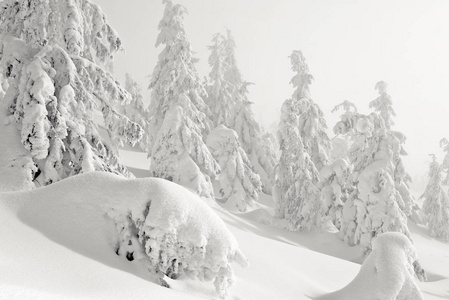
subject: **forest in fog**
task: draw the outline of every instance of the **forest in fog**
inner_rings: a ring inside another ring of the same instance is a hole
[[[0,234],[7,240],[0,262],[11,267],[0,278],[0,289],[8,299],[21,299],[26,295],[34,299],[51,299],[63,295],[68,298],[123,298],[129,285],[136,300],[152,294],[158,299],[193,299],[197,297],[243,299],[439,299],[448,298],[449,268],[449,141],[442,135],[427,163],[408,155],[407,137],[419,133],[396,127],[396,119],[410,112],[397,110],[386,79],[379,78],[371,84],[377,95],[365,103],[337,99],[330,109],[334,117],[329,119],[314,95],[314,71],[305,51],[295,48],[285,56],[290,64],[289,97],[280,101],[278,112],[265,110],[266,119],[277,118],[270,127],[253,112],[258,105],[251,93],[254,84],[241,70],[237,43],[232,30],[225,28],[209,37],[208,57],[198,57],[192,48],[186,20],[189,16],[185,7],[170,0],[163,0],[157,36],[138,35],[140,39],[154,39],[158,54],[143,89],[130,69],[123,77],[114,70],[115,58],[126,46],[100,6],[89,0],[3,0],[0,15],[0,155]],[[103,278],[103,284],[90,291],[84,271],[75,265],[92,268],[94,278]],[[423,174],[411,176],[406,159],[425,164]],[[15,250],[25,248],[27,234],[39,253],[24,253]],[[54,262],[38,256],[41,251],[54,251]],[[198,71],[199,59],[208,63],[207,75]],[[412,188],[413,178],[426,178]],[[31,272],[24,271],[31,262]]]

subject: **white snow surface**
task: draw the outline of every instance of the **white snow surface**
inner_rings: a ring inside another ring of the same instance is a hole
[[[0,197],[0,235],[2,239],[0,250],[0,299],[215,299],[220,299],[211,282],[201,282],[182,276],[176,280],[167,279],[171,289],[161,287],[155,276],[143,269],[137,260],[130,262],[114,253],[115,223],[106,219],[99,203],[103,201],[124,205],[134,202],[141,189],[128,189],[117,186],[112,179],[108,188],[91,182],[81,175],[78,179],[66,179],[79,183],[71,185],[70,189],[60,189],[56,184],[52,187],[25,192],[2,193]],[[349,247],[337,238],[336,234],[325,232],[298,233],[286,231],[266,224],[272,224],[273,204],[272,198],[262,194],[257,209],[244,213],[229,213],[210,201],[205,200],[234,236],[241,250],[249,260],[249,266],[243,269],[234,264],[236,280],[227,299],[316,299],[348,286],[362,272],[359,265],[362,261],[360,249],[356,247]],[[417,283],[425,299],[449,299],[449,245],[429,237],[426,229],[413,224],[409,224],[417,255],[422,267],[426,270],[428,281]],[[129,148],[121,152],[127,156],[126,164],[132,165],[137,176],[147,174],[148,163],[142,155],[132,155],[137,151]],[[2,156],[0,162],[2,174],[8,164]],[[11,185],[4,185],[2,180],[2,190],[11,190]],[[6,140],[10,146],[19,141]],[[356,299],[347,294],[342,299]],[[373,299],[384,299],[370,293]],[[3,122],[0,129],[6,131]]]
[[[417,259],[416,252],[411,242],[404,234],[395,232],[389,232],[381,234],[373,240],[372,251],[363,263],[359,272],[352,282],[342,289],[319,298],[321,300],[332,299],[330,300],[351,299],[365,300],[384,299],[388,299],[419,300],[424,299],[422,294],[417,285],[417,281],[414,277],[414,272],[413,264]]]

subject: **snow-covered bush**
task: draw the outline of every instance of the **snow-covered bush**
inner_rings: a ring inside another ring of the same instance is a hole
[[[203,139],[210,131],[209,110],[202,98],[205,93],[194,65],[197,61],[192,56],[191,48],[184,29],[183,16],[186,10],[183,6],[174,4],[169,0],[165,0],[166,5],[163,18],[159,24],[160,32],[157,39],[156,45],[166,45],[159,56],[158,62],[153,72],[149,87],[152,91],[151,103],[149,107],[148,142],[151,146],[148,154],[151,159],[150,170],[155,177],[162,177],[192,188],[197,193],[206,197],[213,198],[213,190],[210,177],[216,178],[220,171],[219,166],[206,146]]]
[[[155,178],[149,178],[138,180],[132,180],[127,183],[118,183],[133,189],[138,193],[144,193],[130,201],[116,201],[106,214],[115,222],[119,235],[116,251],[117,255],[123,255],[129,260],[136,260],[147,265],[149,270],[158,274],[162,283],[166,284],[163,279],[164,275],[174,279],[184,274],[189,277],[203,281],[213,281],[216,290],[221,297],[226,297],[229,287],[234,283],[235,278],[231,263],[236,262],[245,268],[248,262],[241,252],[235,239],[222,221],[201,198],[181,186],[163,179]]]
[[[30,166],[29,172],[33,174],[32,178],[44,184],[48,184],[78,173],[99,170],[130,175],[119,162],[115,144],[124,142],[134,144],[142,137],[142,128],[112,108],[117,104],[125,104],[130,100],[130,96],[118,83],[108,71],[114,55],[121,47],[121,42],[117,34],[107,22],[105,16],[99,7],[88,0],[72,1],[49,0],[45,1],[7,0],[1,3],[0,21],[0,67],[8,81],[8,87],[3,101],[7,102],[9,115],[14,116],[22,143],[27,150],[34,164]],[[106,142],[100,137],[93,117],[95,108],[101,111],[112,143]]]
[[[431,236],[443,240],[441,241],[449,242],[449,198],[447,192],[443,187],[443,172],[442,167],[438,163],[434,154],[430,165],[429,176],[429,182],[421,198],[425,199],[422,207],[422,211],[424,215],[424,223],[428,226]]]
[[[424,299],[422,294],[417,284],[416,279],[425,280],[425,274],[418,263],[416,251],[409,239],[400,233],[392,232],[380,234],[373,241],[373,250],[363,263],[357,276],[345,287],[338,291],[317,298],[323,300],[328,299],[337,300],[356,299],[360,300],[383,299],[412,300],[419,300]]]
[[[259,175],[253,172],[251,164],[244,151],[240,146],[239,140],[236,132],[227,128],[223,125],[220,125],[209,134],[207,141],[207,145],[215,158],[219,163],[221,170],[219,177],[219,183],[220,187],[219,194],[215,197],[221,197],[220,201],[229,203],[237,208],[241,211],[246,211],[247,207],[253,205],[254,201],[257,200],[262,186]]]

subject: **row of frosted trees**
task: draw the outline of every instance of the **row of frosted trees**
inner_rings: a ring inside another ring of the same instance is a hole
[[[291,83],[295,92],[282,105],[277,140],[263,130],[254,118],[248,98],[248,82],[243,79],[236,62],[234,41],[230,33],[213,35],[209,61],[211,71],[206,81],[201,81],[195,67],[196,62],[183,25],[184,7],[165,0],[164,16],[160,22],[156,46],[164,46],[150,80],[151,104],[145,111],[139,86],[128,75],[124,89],[110,73],[114,53],[121,49],[121,42],[99,7],[88,1],[68,1],[48,0],[48,5],[38,2],[6,0],[2,2],[0,40],[4,95],[2,105],[17,125],[22,143],[29,153],[26,180],[44,185],[84,172],[105,171],[132,176],[119,161],[117,146],[126,143],[139,146],[146,151],[151,159],[150,171],[153,176],[167,179],[188,187],[202,196],[215,199],[241,211],[247,210],[257,201],[261,192],[274,195],[277,217],[285,220],[290,230],[305,230],[331,223],[349,245],[360,245],[368,252],[373,237],[385,231],[399,231],[410,237],[407,226],[407,218],[418,221],[418,208],[408,188],[409,178],[402,164],[404,135],[392,130],[394,112],[386,83],[380,81],[376,86],[380,96],[369,104],[374,112],[368,115],[359,114],[353,104],[345,101],[334,109],[344,111],[333,131],[339,136],[331,142],[326,133],[327,127],[322,111],[310,97],[309,87],[313,79],[301,51],[293,51],[290,57],[294,74]],[[443,228],[447,234],[447,211],[447,195],[430,186],[425,194],[424,218],[431,228]],[[449,162],[440,166],[432,165],[431,184],[438,186],[441,172],[448,170]],[[99,128],[97,115],[102,116],[104,128]],[[275,143],[279,143],[279,154],[274,149]],[[433,220],[436,211],[439,219]]]

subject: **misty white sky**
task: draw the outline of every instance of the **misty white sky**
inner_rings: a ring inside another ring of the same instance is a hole
[[[388,82],[396,114],[394,129],[403,132],[408,138],[405,147],[409,154],[405,166],[413,176],[425,176],[428,153],[437,153],[442,158],[438,145],[440,139],[449,135],[449,1],[384,0],[371,1],[349,0],[344,1],[326,0],[174,0],[186,7],[189,13],[185,18],[185,28],[193,49],[200,60],[197,68],[202,78],[209,73],[207,46],[211,44],[212,34],[230,28],[236,41],[238,64],[245,80],[255,83],[250,89],[250,100],[254,102],[253,109],[257,119],[266,127],[278,122],[282,102],[291,96],[293,91],[289,83],[292,73],[288,57],[293,50],[301,50],[306,58],[311,73],[315,79],[311,88],[311,97],[324,111],[330,129],[332,129],[339,116],[331,113],[332,108],[344,100],[355,102],[360,112],[368,113],[368,102],[378,97],[373,85],[380,80]],[[145,77],[151,74],[161,50],[154,47],[158,31],[157,26],[163,14],[164,7],[161,0],[92,0],[101,6],[111,24],[121,36],[126,52],[116,57],[115,70],[117,77],[122,81],[125,72],[131,73],[145,91],[150,80]],[[332,139],[334,133],[330,130],[329,134]]]

